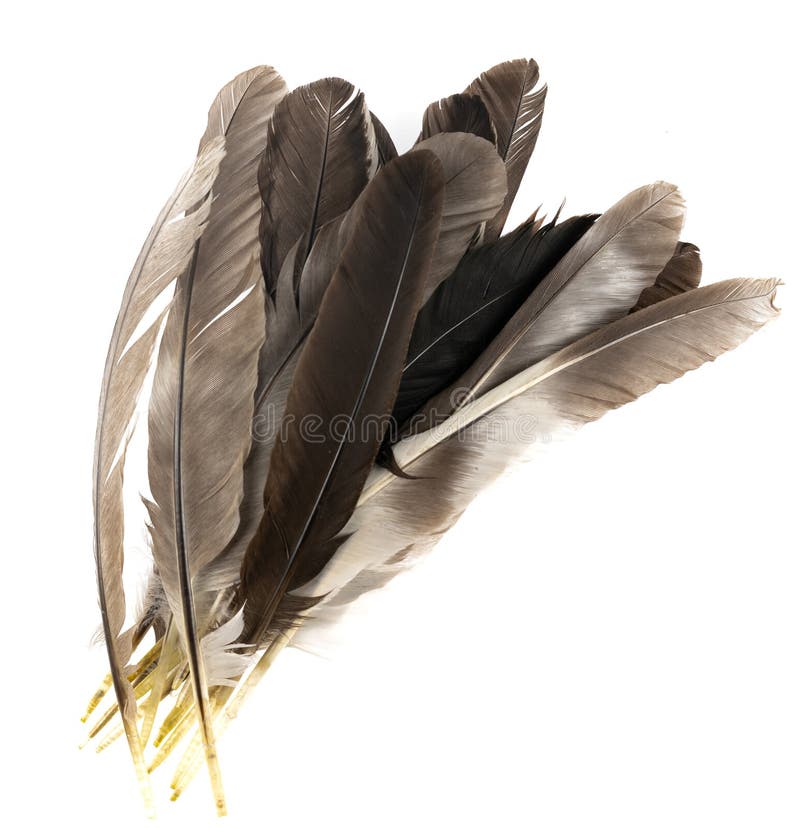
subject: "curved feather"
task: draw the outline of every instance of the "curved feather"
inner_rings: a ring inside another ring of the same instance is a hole
[[[208,214],[208,194],[224,154],[224,142],[218,140],[206,143],[190,172],[185,175],[162,209],[142,248],[127,283],[107,354],[99,402],[93,466],[94,549],[103,630],[114,688],[126,735],[140,782],[147,783],[136,726],[135,702],[124,668],[130,656],[130,641],[119,637],[125,618],[126,606],[122,580],[124,521],[122,482],[125,454],[121,451],[150,362],[163,315],[159,315],[136,339],[132,340],[152,303],[173,282],[188,260]],[[192,213],[185,212],[196,205]]]
[[[359,505],[342,533],[345,539],[337,554],[315,580],[296,592],[304,596],[328,596],[329,613],[319,613],[323,622],[338,614],[335,604],[343,605],[386,581],[417,555],[430,548],[457,519],[478,492],[499,475],[512,462],[559,433],[577,428],[734,348],[778,314],[773,302],[779,281],[736,279],[696,289],[663,301],[607,325],[523,371],[460,410],[436,429],[404,440],[395,449],[396,462],[415,479],[401,479],[384,470],[374,469],[359,499]]]
[[[202,599],[195,594],[194,577],[222,551],[236,530],[242,490],[242,467],[249,448],[259,351],[265,335],[263,284],[258,267],[260,199],[257,182],[257,165],[272,110],[284,93],[284,83],[273,69],[263,68],[247,74],[245,83],[234,82],[223,90],[212,108],[208,132],[224,131],[228,150],[212,190],[213,199],[205,231],[197,243],[189,265],[181,276],[165,327],[150,399],[148,469],[153,502],[149,505],[154,558],[169,606],[178,624],[189,665],[190,681],[218,811],[225,809],[208,703],[207,677],[199,638],[208,630]],[[216,106],[229,100],[227,90],[239,95],[234,106]]]

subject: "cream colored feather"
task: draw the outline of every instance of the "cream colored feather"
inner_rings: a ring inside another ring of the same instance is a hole
[[[482,488],[539,442],[547,443],[551,438],[593,420],[733,348],[777,314],[773,300],[778,283],[774,280],[732,280],[693,290],[647,308],[604,327],[521,372],[458,411],[438,427],[400,442],[394,449],[398,465],[417,479],[401,479],[384,470],[375,470],[363,490],[357,508],[343,534],[349,536],[329,566],[300,592],[307,595],[329,595],[329,605],[342,605],[385,582],[411,558],[434,545]],[[330,611],[320,616],[330,621]]]

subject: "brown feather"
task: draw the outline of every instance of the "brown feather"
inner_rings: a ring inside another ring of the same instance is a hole
[[[343,213],[351,206],[376,169],[378,160],[371,118],[361,93],[356,93],[352,85],[338,78],[327,78],[294,90],[281,101],[270,121],[268,135],[258,174],[263,201],[260,233],[262,245],[262,265],[268,293],[274,294],[282,263],[291,248],[300,240],[296,265],[301,269],[322,226]]]
[[[239,97],[232,106],[224,89],[211,111],[208,130],[200,146],[215,133],[224,134],[228,151],[214,184],[207,225],[179,282],[165,327],[150,400],[148,470],[153,502],[149,504],[154,560],[188,660],[193,695],[218,811],[224,813],[225,808],[211,724],[206,675],[200,639],[209,629],[204,599],[195,594],[194,577],[221,552],[236,530],[242,490],[242,465],[249,449],[259,350],[264,337],[264,298],[258,258],[258,229],[260,199],[257,182],[258,159],[272,110],[284,93],[284,84],[275,71],[265,67],[247,74],[244,83],[232,82]]]
[[[492,240],[500,235],[538,138],[546,95],[546,87],[538,88],[539,68],[535,61],[521,59],[499,64],[486,71],[472,82],[465,92],[479,95],[486,106],[497,136],[497,150],[505,164],[508,180],[504,205],[487,227],[486,234],[487,240]]]
[[[131,636],[119,636],[127,613],[122,577],[124,553],[123,475],[125,455],[123,446],[150,363],[163,316],[159,315],[136,340],[132,339],[146,313],[160,293],[167,289],[186,265],[208,214],[209,203],[208,194],[224,154],[224,143],[219,140],[206,143],[191,171],[182,180],[163,208],[147,238],[128,280],[108,350],[99,403],[93,474],[94,548],[103,632],[108,655],[112,680],[126,735],[143,792],[149,788],[136,726],[136,704],[124,669],[130,656]]]
[[[394,160],[382,170],[366,191],[362,221],[351,239],[322,302],[317,321],[303,349],[288,398],[284,420],[285,438],[275,443],[264,493],[265,515],[244,558],[241,589],[245,613],[244,640],[258,644],[268,630],[285,593],[317,573],[334,551],[333,540],[348,518],[375,457],[397,389],[413,323],[422,298],[431,253],[437,237],[442,210],[443,186],[441,166],[432,153],[418,152]],[[316,417],[315,439],[309,439],[310,417]]]
[[[677,246],[673,255],[657,278],[653,285],[643,290],[636,304],[630,312],[634,312],[655,303],[695,288],[700,285],[702,273],[702,265],[699,250],[696,246],[690,243],[680,242]]]
[[[496,145],[497,136],[486,106],[481,98],[475,94],[459,93],[440,100],[429,105],[424,112],[422,131],[417,143],[439,133],[458,132],[471,133]]]
[[[479,492],[515,460],[564,432],[588,423],[736,347],[778,313],[773,303],[778,281],[735,279],[686,292],[610,323],[519,374],[459,411],[439,428],[407,439],[394,448],[398,464],[415,479],[401,479],[384,470],[374,470],[343,533],[344,543],[317,578],[298,591],[304,596],[329,596],[326,605],[345,604],[387,580],[435,544]],[[338,614],[317,610],[321,620],[328,621]]]
[[[598,219],[531,294],[491,344],[460,378],[427,403],[417,419],[423,424],[440,421],[451,413],[456,405],[463,404],[594,329],[627,313],[643,289],[653,283],[674,251],[683,220],[683,202],[675,187],[662,182],[638,189],[621,200]]]
[[[505,172],[494,148],[488,141],[471,134],[455,133],[440,133],[417,144],[413,151],[426,150],[435,154],[443,165],[445,184],[445,198],[442,215],[441,230],[431,265],[425,295],[426,301],[442,281],[450,275],[486,222],[490,221],[501,207],[506,193]]]

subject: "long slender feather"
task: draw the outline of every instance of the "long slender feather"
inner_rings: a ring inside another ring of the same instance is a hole
[[[345,541],[327,567],[298,593],[307,596],[328,596],[329,617],[339,614],[335,604],[345,605],[366,591],[384,583],[412,559],[434,545],[443,532],[453,524],[476,494],[511,463],[557,435],[585,424],[737,346],[778,313],[773,303],[778,281],[736,279],[696,289],[663,301],[607,325],[523,371],[455,413],[439,427],[404,440],[394,449],[398,464],[415,479],[401,479],[384,470],[374,470],[359,499],[359,505],[342,533]]]
[[[496,132],[498,153],[505,163],[507,175],[507,194],[502,208],[489,223],[486,230],[487,241],[497,238],[501,233],[537,140],[540,129],[546,94],[546,87],[539,87],[539,67],[535,61],[520,59],[499,64],[486,71],[472,82],[465,92],[479,95],[485,104]]]
[[[261,223],[262,265],[268,293],[273,294],[284,258],[292,247],[301,239],[296,262],[298,268],[302,268],[320,228],[347,210],[365,186],[378,165],[378,153],[370,115],[362,93],[357,93],[352,85],[338,78],[327,78],[297,89],[287,95],[275,109],[259,171],[259,179],[263,200],[263,210]]]
[[[386,415],[391,411],[414,319],[419,307],[442,215],[443,185],[441,166],[432,152],[417,152],[397,159],[384,167],[366,191],[363,220],[348,245],[322,302],[318,318],[300,357],[284,415],[285,437],[275,444],[264,493],[265,515],[243,561],[242,576],[246,642],[261,643],[287,590],[313,576],[334,552],[333,540],[351,514],[383,436]],[[314,415],[316,425],[310,435],[308,416]]]
[[[530,295],[492,343],[460,378],[429,401],[416,419],[422,428],[445,417],[458,405],[463,404],[594,329],[623,315],[635,304],[642,290],[652,285],[674,251],[683,221],[683,201],[675,186],[660,182],[639,189],[626,196],[599,218]]]
[[[232,254],[230,260],[221,263],[221,274],[227,278],[231,270],[247,266],[249,256],[257,255],[259,247],[256,239],[261,201],[252,181],[253,171],[259,167],[249,154],[260,155],[265,144],[267,124],[276,105],[286,93],[285,83],[278,73],[270,66],[257,66],[240,74],[220,90],[209,109],[206,130],[200,142],[201,150],[210,142],[230,134],[234,129],[235,144],[239,157],[235,164],[237,180],[228,190],[229,203],[223,216],[215,222],[216,239],[212,242],[221,248],[229,248]],[[164,597],[158,572],[153,575],[151,588]],[[237,221],[226,225],[226,217],[235,215]],[[154,614],[158,611],[148,605],[145,612]]]
[[[259,350],[265,334],[263,289],[258,264],[258,226],[260,198],[257,183],[257,165],[271,112],[284,93],[284,83],[273,69],[263,67],[248,74],[245,82],[225,88],[218,97],[226,106],[212,106],[208,132],[223,132],[228,150],[215,182],[207,226],[184,273],[180,277],[164,331],[150,402],[148,468],[153,501],[149,506],[154,558],[171,611],[177,620],[188,662],[191,685],[218,812],[224,814],[225,806],[209,710],[207,680],[200,639],[206,630],[205,599],[194,594],[194,576],[221,552],[236,530],[242,490],[242,466],[248,451]],[[227,106],[230,91],[239,95],[233,106]]]
[[[122,579],[123,559],[123,512],[122,481],[124,458],[120,448],[131,421],[152,355],[163,314],[154,320],[141,335],[132,341],[147,311],[160,293],[166,289],[185,266],[207,217],[209,204],[207,196],[224,154],[224,143],[218,140],[205,145],[192,169],[181,181],[164,206],[146,240],[128,280],[109,346],[100,395],[93,470],[94,550],[103,629],[113,683],[126,735],[143,791],[148,789],[136,726],[135,702],[124,669],[130,655],[130,644],[119,639],[126,611]],[[198,207],[192,213],[184,215],[193,206]]]

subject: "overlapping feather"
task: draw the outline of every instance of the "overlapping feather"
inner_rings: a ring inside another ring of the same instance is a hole
[[[127,614],[122,578],[124,526],[123,481],[126,437],[151,359],[163,316],[162,312],[136,337],[147,311],[161,292],[166,290],[186,265],[207,218],[210,204],[209,191],[224,156],[224,140],[206,142],[191,170],[181,181],[163,208],[147,238],[127,283],[109,348],[102,382],[94,456],[93,485],[94,526],[94,549],[102,623],[113,685],[128,742],[141,786],[147,801],[149,797],[142,752],[136,727],[136,706],[126,669],[131,653],[131,636],[119,637]]]
[[[211,631],[210,598],[195,588],[194,577],[217,557],[236,531],[242,494],[242,467],[249,450],[259,352],[265,335],[263,282],[258,264],[259,195],[256,178],[258,151],[265,139],[268,120],[285,87],[275,70],[260,67],[221,92],[211,111],[208,130],[200,147],[214,134],[224,134],[228,151],[213,187],[207,225],[177,285],[161,343],[149,409],[149,446],[148,467],[152,501],[148,503],[154,560],[185,655],[219,813],[225,810],[208,700],[208,683],[215,678],[207,672],[199,639]],[[235,95],[235,105],[227,106],[231,95]]]
[[[483,487],[540,441],[578,427],[734,347],[774,316],[775,280],[734,280],[701,288],[698,248],[679,241],[684,206],[675,186],[659,182],[627,195],[603,215],[546,221],[534,215],[506,237],[500,235],[538,136],[546,93],[535,61],[519,60],[494,66],[465,90],[428,106],[417,144],[399,158],[390,136],[352,85],[334,77],[288,93],[274,69],[260,66],[235,78],[215,98],[195,165],[158,216],[126,287],[103,377],[94,466],[95,550],[102,619],[116,700],[91,731],[102,734],[118,711],[148,806],[151,802],[142,754],[162,702],[174,694],[174,706],[160,725],[152,771],[198,723],[172,782],[177,797],[206,757],[219,813],[225,810],[215,739],[292,636],[306,646],[364,592],[378,588],[435,544]],[[133,411],[157,346],[158,355],[148,415],[150,511],[154,567],[142,613],[124,633],[122,480]],[[149,628],[157,642],[135,665],[127,661]]]
[[[300,358],[287,401],[285,417],[286,437],[275,444],[264,492],[264,516],[243,560],[241,592],[245,616],[244,641],[258,644],[263,640],[286,592],[314,576],[334,553],[336,536],[350,516],[385,433],[385,421],[394,400],[412,328],[428,278],[431,256],[439,236],[445,198],[442,166],[432,152],[419,151],[390,162],[367,188],[361,226],[347,245],[325,296],[315,325]],[[309,432],[311,411],[318,420],[313,434]]]

